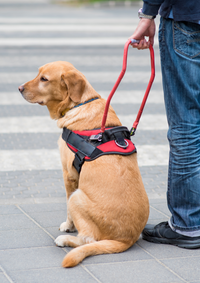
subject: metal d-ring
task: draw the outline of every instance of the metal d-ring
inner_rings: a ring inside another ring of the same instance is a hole
[[[126,144],[127,145],[123,145],[125,146],[118,144],[120,143],[117,143],[116,139],[115,141],[116,145],[122,148],[127,148],[129,144],[126,140],[124,140]]]

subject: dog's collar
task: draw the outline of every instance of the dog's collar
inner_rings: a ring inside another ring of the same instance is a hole
[[[78,107],[93,101],[97,99],[99,99],[99,97],[95,97],[97,98],[93,98],[89,100],[79,104],[70,109],[66,108],[68,109],[66,109],[61,113],[62,117],[65,116],[66,113],[71,110]]]

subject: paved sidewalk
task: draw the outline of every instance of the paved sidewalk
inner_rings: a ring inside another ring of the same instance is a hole
[[[97,91],[106,99],[121,70],[122,63],[123,47],[127,39],[132,33],[138,22],[137,15],[139,4],[134,6],[70,7],[62,5],[52,4],[47,0],[30,1],[26,0],[0,0],[0,177],[0,282],[33,283],[65,282],[86,283],[100,282],[105,283],[179,283],[183,282],[200,283],[200,271],[199,266],[200,250],[185,250],[167,245],[163,246],[145,242],[140,238],[136,244],[126,252],[120,254],[102,255],[87,258],[75,268],[65,269],[61,267],[62,259],[71,248],[57,248],[53,240],[62,233],[58,230],[59,226],[66,218],[65,192],[57,143],[60,131],[49,117],[47,109],[38,105],[32,105],[23,100],[18,91],[18,86],[36,75],[39,66],[51,61],[64,60],[70,62],[85,75]],[[145,187],[149,197],[151,207],[149,223],[156,223],[167,220],[170,216],[166,203],[168,148],[166,136],[167,126],[163,101],[158,44],[156,40],[155,46],[156,68],[156,78],[135,137],[133,139],[138,150],[138,159]],[[130,49],[129,52],[127,73],[112,101],[113,106],[124,125],[131,127],[139,108],[150,73],[149,52]]]

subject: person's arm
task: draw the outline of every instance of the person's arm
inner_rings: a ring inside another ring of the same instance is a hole
[[[156,28],[155,24],[154,19],[151,19],[145,18],[146,14],[148,18],[148,16],[156,17],[156,16],[161,5],[164,0],[145,0],[143,4],[142,12],[144,15],[144,17],[140,19],[139,23],[135,31],[131,37],[130,36],[131,40],[133,38],[140,41],[141,42],[132,44],[132,47],[140,49],[144,49],[149,48],[150,44],[154,45],[154,39]],[[148,42],[145,40],[145,36],[149,38]]]
[[[143,1],[143,5],[142,12],[146,15],[157,16],[159,9],[161,5],[164,1],[165,0],[145,0]]]
[[[130,36],[131,40],[133,38],[137,40],[140,40],[140,42],[138,43],[131,44],[133,48],[144,49],[149,48],[150,42],[153,46],[154,42],[154,39],[156,27],[155,24],[154,19],[150,20],[151,19],[142,18],[139,22],[139,23],[135,31],[131,37]],[[145,36],[149,37],[149,40],[147,41],[145,40]]]

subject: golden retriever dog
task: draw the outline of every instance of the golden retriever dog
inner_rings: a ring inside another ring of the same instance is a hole
[[[78,230],[78,236],[73,236],[68,234],[57,237],[54,243],[60,247],[69,246],[74,248],[65,257],[62,263],[63,267],[72,267],[77,265],[85,258],[92,255],[107,254],[123,252],[133,245],[138,239],[148,219],[149,213],[149,204],[147,195],[144,188],[137,162],[137,153],[125,156],[115,154],[111,155],[104,155],[92,161],[84,163],[79,175],[73,165],[74,154],[68,147],[65,141],[60,137],[58,142],[62,164],[64,181],[67,199],[67,220],[60,225],[60,231],[72,232]],[[32,80],[20,86],[19,90],[25,99],[29,102],[47,106],[52,119],[56,119],[59,128],[66,128],[73,131],[77,130],[80,131],[101,128],[101,124],[106,102],[93,88],[82,73],[77,70],[73,65],[67,62],[57,61],[40,67],[38,75]],[[110,105],[105,127],[122,126],[118,118],[112,107]],[[75,106],[94,98],[99,98],[76,108]]]

